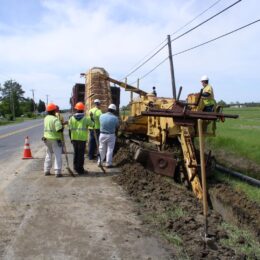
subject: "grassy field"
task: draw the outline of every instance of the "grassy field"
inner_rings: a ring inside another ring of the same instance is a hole
[[[216,156],[218,160],[228,166],[233,166],[234,169],[246,171],[247,174],[252,176],[257,177],[260,167],[260,107],[256,107],[252,108],[226,108],[223,113],[230,114],[238,114],[240,118],[236,119],[228,119],[223,123],[217,123],[217,137],[207,138],[207,147],[216,153]]]

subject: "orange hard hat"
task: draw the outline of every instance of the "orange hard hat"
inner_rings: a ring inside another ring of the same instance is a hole
[[[85,105],[81,102],[78,102],[75,106],[74,108],[77,110],[84,110],[85,109]]]
[[[48,112],[56,110],[57,106],[53,103],[49,103],[47,106],[46,111]]]

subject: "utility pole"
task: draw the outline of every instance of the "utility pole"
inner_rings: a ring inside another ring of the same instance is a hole
[[[170,67],[171,76],[172,88],[173,98],[176,99],[176,87],[175,82],[174,69],[172,55],[171,40],[171,39],[170,35],[167,36],[168,42],[169,55]]]
[[[47,93],[46,98],[46,108],[48,104],[48,99],[49,95]]]
[[[11,82],[9,94],[10,100],[10,109],[12,113],[13,120],[15,120],[15,113],[14,100],[13,85],[12,79],[9,81]]]
[[[35,102],[34,95],[34,91],[36,90],[32,89],[31,88],[33,98],[33,102],[34,114],[36,111]]]

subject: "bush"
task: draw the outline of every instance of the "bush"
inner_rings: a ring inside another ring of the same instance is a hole
[[[31,112],[27,112],[26,115],[26,117],[31,118],[35,115]]]
[[[14,119],[12,114],[6,114],[5,116],[8,121],[13,121]]]

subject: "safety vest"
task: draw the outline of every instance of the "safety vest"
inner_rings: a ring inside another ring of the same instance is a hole
[[[203,97],[203,100],[204,106],[208,106],[215,105],[214,94],[212,86],[208,84],[208,85],[203,88],[203,93],[207,93],[211,94],[207,97]]]
[[[60,121],[63,125],[64,122],[64,118],[61,114],[60,112],[56,112],[55,115]]]
[[[57,131],[62,130],[62,125],[59,119],[53,115],[47,115],[44,120],[44,136],[46,139],[53,140],[61,140],[62,133]]]
[[[78,120],[77,121],[73,115],[69,120],[68,124],[71,132],[71,140],[86,141],[87,141],[88,135],[87,131],[89,126],[93,126],[93,122],[88,118],[84,117],[82,119]]]
[[[89,129],[94,129],[92,128],[99,129],[100,129],[100,119],[99,119],[102,114],[102,112],[99,108],[95,107],[89,110],[89,116],[92,112],[95,124],[95,126],[93,127],[89,127]]]

